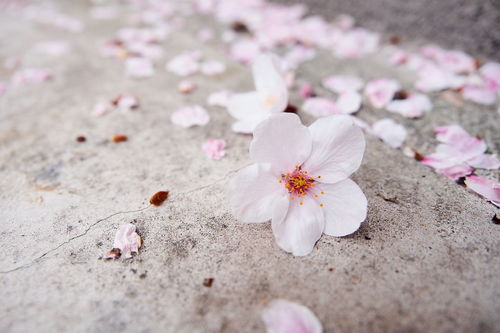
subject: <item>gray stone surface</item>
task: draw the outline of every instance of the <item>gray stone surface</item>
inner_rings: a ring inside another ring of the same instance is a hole
[[[500,30],[498,26],[500,19],[500,0],[477,0],[473,1],[461,0],[426,0],[412,1],[390,0],[295,0],[273,0],[282,3],[306,3],[314,13],[332,18],[341,13],[351,14],[362,26],[386,33],[387,38],[395,34],[405,40],[419,40],[423,43],[433,41],[449,48],[457,48],[478,56],[499,60],[500,48]]]
[[[26,63],[55,69],[53,82],[11,90],[0,99],[0,236],[3,254],[0,258],[0,331],[5,332],[263,332],[260,312],[267,301],[278,297],[297,301],[313,309],[328,332],[498,332],[500,305],[499,227],[490,221],[497,208],[368,135],[367,150],[361,169],[353,176],[369,199],[369,217],[358,232],[346,238],[322,237],[309,257],[294,257],[277,248],[269,223],[241,225],[231,216],[225,196],[225,185],[234,171],[249,163],[247,151],[251,138],[230,132],[231,117],[223,109],[209,108],[211,122],[204,128],[183,129],[170,123],[170,113],[186,103],[203,103],[208,93],[225,87],[239,92],[252,86],[248,69],[228,59],[221,44],[201,44],[193,37],[200,21],[175,34],[165,44],[165,61],[181,51],[199,48],[205,55],[227,61],[229,69],[218,81],[200,76],[193,77],[200,87],[192,96],[182,96],[175,91],[179,78],[159,68],[156,76],[145,80],[126,80],[120,63],[98,56],[98,42],[112,35],[123,23],[88,23],[85,33],[72,35],[46,26],[28,23],[0,13],[0,57],[27,52]],[[458,109],[434,95],[435,110],[422,120],[412,121],[364,107],[359,116],[369,121],[389,116],[405,124],[411,135],[408,143],[424,152],[432,151],[435,144],[432,133],[433,127],[458,122],[472,133],[483,136],[493,151],[500,152],[499,117],[497,110],[468,104]],[[298,71],[300,76],[317,82],[329,73],[357,73],[367,80],[382,73],[398,77],[406,86],[413,80],[410,73],[388,69],[381,57],[363,61],[339,61],[324,53]],[[111,247],[116,229],[125,222],[135,223],[145,242],[139,254],[131,260],[103,261],[99,257]],[[127,114],[116,112],[95,120],[88,114],[98,98],[111,98],[120,93],[133,93],[141,99],[140,109]],[[74,49],[70,54],[57,59],[38,56],[28,51],[34,42],[56,38],[70,39]],[[220,161],[207,160],[199,148],[205,139],[216,136],[228,140],[228,156]],[[156,190],[171,190],[171,198],[160,207],[148,207],[148,199]],[[116,133],[128,134],[129,142],[111,143],[107,138]],[[201,285],[207,276],[215,278],[211,289]],[[87,137],[85,144],[74,141],[79,134]],[[73,7],[74,14],[85,17],[81,8]],[[313,120],[301,114],[307,124]]]

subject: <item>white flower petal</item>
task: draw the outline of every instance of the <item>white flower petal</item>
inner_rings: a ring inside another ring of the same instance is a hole
[[[309,128],[313,142],[313,147],[310,156],[304,164],[302,169],[309,172],[310,175],[316,176],[321,176],[321,182],[334,183],[347,178],[355,171],[359,168],[365,149],[365,140],[361,129],[354,124],[350,116],[340,115],[334,115],[316,120]]]
[[[322,326],[317,317],[305,306],[285,300],[279,299],[272,301],[262,314],[262,318],[266,326],[268,333],[322,333],[323,331]]]
[[[262,102],[261,95],[257,92],[249,92],[243,93],[234,94],[229,98],[228,107],[227,106],[228,111],[234,118],[239,119],[247,119],[255,117],[258,113],[259,114],[265,113],[261,106]]]
[[[280,112],[284,110],[288,103],[288,91],[286,81],[282,72],[281,71],[278,58],[271,54],[261,54],[255,61],[252,66],[253,78],[254,78],[256,90],[263,96],[264,105],[269,112]]]
[[[309,254],[313,249],[315,244],[321,236],[324,230],[325,222],[323,208],[309,196],[307,196],[290,201],[288,212],[285,218],[282,222],[272,220],[272,228],[278,245],[284,250],[291,253],[295,256],[304,256]]]
[[[254,132],[254,137],[250,146],[250,158],[257,163],[270,163],[274,172],[278,174],[291,171],[295,168],[296,165],[301,165],[304,160],[310,155],[312,142],[310,133],[307,127],[303,126],[298,116],[294,114],[286,113],[282,113],[273,115],[258,125]]]
[[[359,77],[346,75],[333,75],[335,76],[330,76],[324,79],[323,79],[322,83],[324,87],[332,91],[337,93],[341,93],[351,91],[359,91],[363,86],[363,81]]]
[[[398,124],[391,119],[386,118],[380,120],[376,122],[372,125],[372,133],[381,139],[387,144],[393,148],[399,148],[403,143],[406,139],[407,135],[407,131],[402,125]]]
[[[348,91],[350,92],[345,92],[339,95],[339,97],[335,103],[335,104],[339,111],[343,114],[349,114],[357,112],[361,106],[361,100],[362,100],[361,96],[358,92],[352,91]]]
[[[228,187],[228,197],[234,215],[239,221],[247,223],[256,223],[265,222],[276,216],[276,217],[283,216],[288,208],[288,196],[284,186],[281,185],[278,178],[270,172],[270,166],[265,164],[253,164],[238,171],[231,180]]]
[[[325,228],[324,233],[333,236],[343,236],[351,234],[358,230],[362,222],[366,219],[367,211],[367,200],[364,194],[357,184],[349,178],[340,182],[333,184],[327,184],[317,183],[317,187],[318,191],[324,191],[324,195],[319,195],[318,201],[322,203],[325,216]]]

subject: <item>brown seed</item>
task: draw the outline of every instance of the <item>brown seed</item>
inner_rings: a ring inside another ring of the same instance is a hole
[[[84,142],[86,141],[86,137],[84,136],[78,136],[76,139],[76,141],[82,143],[80,142]]]
[[[126,135],[120,134],[116,134],[118,135],[114,135],[109,139],[113,142],[123,142],[128,140],[128,137]]]
[[[404,90],[398,90],[394,95],[393,99],[396,100],[404,100],[408,98],[408,92]]]
[[[119,102],[122,97],[122,95],[120,94],[118,95],[113,99],[112,99],[111,103],[113,106],[117,106]]]
[[[156,193],[150,198],[150,204],[154,205],[155,206],[159,206],[168,198],[169,192],[170,191],[160,191]]]
[[[205,278],[203,281],[203,286],[210,288],[212,286],[214,279],[215,278]]]
[[[244,23],[237,21],[238,22],[234,22],[231,27],[235,32],[242,33],[247,33],[249,32],[248,28]]]
[[[394,35],[389,38],[389,43],[395,45],[399,44],[400,42],[401,44],[401,38],[398,36]]]

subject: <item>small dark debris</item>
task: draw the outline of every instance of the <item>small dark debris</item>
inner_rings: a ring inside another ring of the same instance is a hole
[[[407,99],[409,95],[407,91],[403,90],[398,90],[394,95],[393,100],[403,100]]]
[[[284,111],[285,112],[292,113],[296,113],[298,112],[298,108],[295,106],[290,104],[289,103]]]
[[[331,267],[327,270],[330,272],[334,272],[335,268],[333,267]]]
[[[389,39],[389,43],[393,45],[396,45],[401,43],[401,39],[400,37],[396,35],[392,35]]]
[[[78,136],[76,139],[77,142],[81,143],[86,141],[86,137],[84,136]]]
[[[122,95],[120,94],[118,95],[113,99],[112,99],[111,103],[113,106],[117,106],[119,102],[122,97]]]
[[[168,198],[169,192],[170,191],[160,191],[158,192],[157,192],[151,197],[149,201],[150,203],[151,204],[155,206],[159,206]]]
[[[131,268],[130,271],[135,274],[137,273],[137,269]]]
[[[215,278],[205,278],[203,281],[203,286],[210,288],[212,286],[214,279]]]
[[[249,29],[248,28],[243,22],[237,21],[231,25],[232,30],[239,33],[249,33]]]
[[[365,240],[371,240],[371,237],[367,236],[364,236]]]
[[[145,272],[139,275],[140,280],[141,279],[145,279],[147,276],[147,271],[145,271]]]
[[[399,200],[398,202],[397,197],[388,197],[383,194],[377,194],[377,196],[378,196],[384,200],[390,202],[397,204],[399,203]]]
[[[102,240],[101,242],[100,240],[96,245],[97,247],[101,247],[103,244]]]
[[[462,186],[465,187],[466,187],[465,180],[467,178],[463,177],[461,177],[457,179],[456,182],[457,184]]]
[[[493,216],[492,221],[493,223],[499,225],[500,223],[500,213],[497,213]]]
[[[110,140],[113,142],[117,143],[120,142],[124,142],[128,140],[128,137],[126,135],[120,134],[115,135],[111,136]]]
[[[415,152],[414,158],[415,160],[420,162],[420,161],[424,160],[425,157],[420,153],[416,151]]]
[[[118,259],[121,255],[121,250],[118,248],[113,248],[113,249],[106,253],[103,258],[106,259]]]

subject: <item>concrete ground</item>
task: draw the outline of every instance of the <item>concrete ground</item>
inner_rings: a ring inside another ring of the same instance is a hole
[[[233,121],[224,109],[208,107],[211,118],[209,125],[185,130],[170,123],[170,113],[187,103],[204,103],[208,93],[225,88],[240,92],[252,86],[249,70],[228,58],[220,42],[200,44],[194,33],[207,22],[198,21],[172,36],[164,43],[165,56],[152,79],[134,80],[125,78],[121,63],[99,56],[97,43],[111,36],[124,22],[94,22],[89,20],[79,4],[68,9],[87,23],[85,33],[71,34],[0,13],[0,57],[26,53],[26,64],[53,68],[56,74],[51,82],[9,90],[0,100],[0,235],[2,250],[0,261],[0,332],[264,332],[260,314],[267,301],[281,297],[307,305],[323,323],[326,332],[500,332],[499,227],[490,220],[499,209],[369,135],[362,168],[353,176],[369,200],[368,218],[357,233],[340,239],[324,235],[308,257],[295,257],[280,250],[274,240],[269,223],[242,225],[232,217],[225,196],[226,183],[234,171],[250,163],[247,152],[251,137],[234,134],[229,127]],[[409,144],[426,153],[435,147],[432,131],[436,125],[459,123],[472,134],[480,134],[493,152],[500,153],[500,115],[495,109],[467,104],[457,109],[435,94],[433,112],[419,120],[405,120],[394,115],[364,107],[358,116],[370,121],[389,116],[404,124],[410,133]],[[199,90],[187,97],[176,92],[179,78],[163,70],[163,62],[184,50],[194,49],[228,64],[228,71],[217,80],[195,75]],[[412,74],[387,68],[383,59],[375,57],[362,62],[340,61],[323,53],[299,70],[300,75],[316,83],[330,73],[355,73],[366,79],[383,74],[397,77],[404,85],[413,81]],[[116,228],[125,223],[135,223],[144,242],[139,254],[130,260],[102,261],[101,256],[111,248]],[[115,112],[98,119],[89,115],[96,100],[111,98],[120,93],[130,93],[140,97],[140,109],[127,113]],[[59,58],[38,56],[28,51],[37,41],[65,38],[72,43],[72,52]],[[227,157],[219,161],[208,160],[201,151],[201,144],[209,137],[225,138],[228,143]],[[158,190],[169,190],[172,196],[160,207],[148,207],[148,198]],[[129,141],[115,144],[107,139],[118,132],[128,135]],[[211,288],[202,285],[205,278],[215,278]],[[83,134],[88,140],[80,144],[74,138]],[[314,119],[301,114],[307,124]]]

